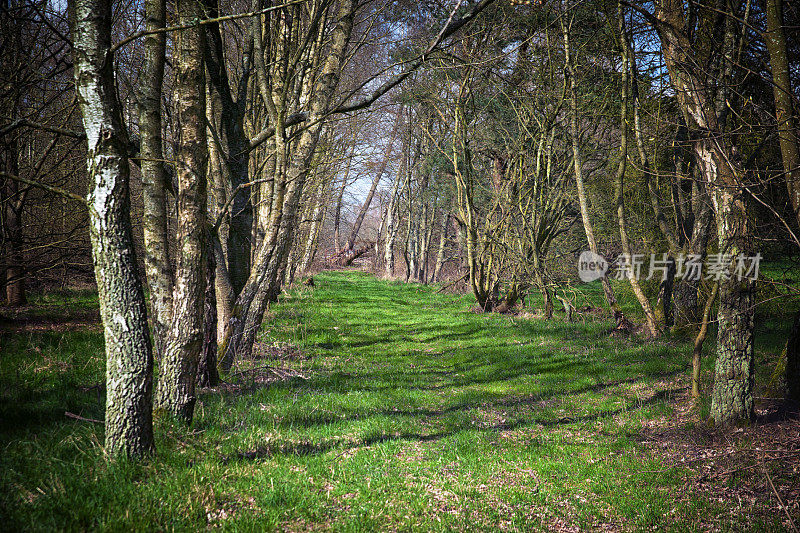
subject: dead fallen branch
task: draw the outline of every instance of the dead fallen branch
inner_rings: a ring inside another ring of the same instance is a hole
[[[65,411],[65,413],[64,413],[66,417],[81,421],[89,422],[99,424],[104,424],[104,421],[95,419],[87,418],[81,416],[70,412],[69,411]]]
[[[261,371],[265,371],[271,373],[280,379],[301,378],[299,379],[308,380],[309,378],[303,374],[292,369],[275,367],[268,365],[263,365],[238,371],[230,375],[237,376]]]

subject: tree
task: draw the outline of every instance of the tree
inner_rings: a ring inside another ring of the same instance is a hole
[[[180,24],[193,26],[183,30],[177,35],[175,96],[180,133],[176,164],[177,184],[177,212],[178,216],[177,245],[178,249],[171,321],[161,363],[156,400],[156,405],[185,422],[191,422],[196,399],[195,392],[198,364],[203,343],[204,300],[206,285],[205,269],[206,229],[206,176],[207,150],[205,116],[205,80],[203,64],[204,30],[195,23],[201,15],[200,5],[194,0],[180,0],[177,6]]]
[[[154,450],[152,422],[152,350],[147,321],[146,304],[137,266],[130,219],[128,148],[130,143],[122,118],[116,87],[111,39],[112,5],[111,0],[74,0],[70,3],[74,49],[75,81],[88,145],[87,170],[92,186],[87,198],[90,218],[90,234],[104,331],[106,359],[106,395],[105,440],[106,451],[110,456],[125,455],[137,458]]]
[[[570,120],[570,134],[572,145],[574,171],[581,217],[590,251],[595,254],[599,253],[597,242],[593,225],[590,217],[588,201],[584,177],[583,159],[579,135],[579,115],[577,88],[578,82],[574,56],[571,49],[570,31],[566,26],[563,31],[565,62],[565,71],[569,81]],[[617,302],[614,292],[606,275],[601,278],[605,299],[618,325],[622,322],[623,317],[621,309]]]
[[[621,46],[621,69],[622,77],[621,84],[622,88],[620,110],[620,158],[615,177],[615,204],[620,236],[623,252],[630,259],[633,253],[628,232],[625,212],[624,197],[624,182],[628,156],[628,112],[630,88],[629,83],[630,64],[632,60],[630,56],[630,48],[624,22],[622,6],[618,3],[617,14],[618,24],[617,29]],[[657,321],[651,303],[643,291],[637,279],[632,273],[628,273],[628,277],[631,287],[645,314],[648,332],[652,337],[660,334],[661,326]],[[569,40],[565,34],[565,43]]]
[[[145,30],[155,32],[146,36],[144,42],[144,59],[140,81],[141,88],[138,95],[141,169],[143,196],[143,225],[145,270],[149,287],[150,319],[153,327],[154,349],[158,357],[163,356],[172,315],[174,278],[174,273],[169,254],[170,247],[168,230],[166,198],[169,178],[165,169],[162,133],[162,90],[164,75],[166,47],[166,32],[162,31],[166,20],[166,0],[146,0],[145,5]]]
[[[639,12],[653,24],[660,38],[663,57],[679,104],[695,130],[692,141],[692,148],[705,185],[708,189],[715,213],[720,256],[729,268],[729,278],[720,280],[719,295],[717,356],[711,414],[716,424],[727,425],[753,417],[753,351],[754,305],[752,280],[732,275],[731,263],[738,257],[748,255],[751,249],[749,219],[742,172],[729,136],[725,132],[724,112],[726,104],[727,77],[731,71],[730,63],[736,44],[735,12],[714,13],[701,10],[701,14],[715,19],[723,37],[712,50],[711,62],[720,62],[723,79],[710,81],[702,67],[705,63],[687,33],[691,23],[687,18],[682,0],[662,0],[653,15],[639,7]]]

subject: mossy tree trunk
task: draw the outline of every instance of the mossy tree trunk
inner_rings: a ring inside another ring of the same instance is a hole
[[[745,277],[736,276],[730,267],[739,255],[744,256],[751,252],[748,213],[742,176],[724,127],[725,89],[725,80],[708,80],[696,65],[705,64],[685,31],[686,23],[683,2],[679,0],[662,0],[654,15],[641,11],[655,26],[661,40],[663,57],[678,101],[686,117],[690,117],[696,130],[692,143],[696,161],[712,202],[716,220],[719,251],[728,267],[727,278],[719,279],[718,334],[716,352],[715,378],[712,396],[711,415],[717,425],[728,425],[753,418],[753,345],[754,313],[753,282]],[[725,16],[722,52],[735,49],[735,31],[731,16]],[[723,56],[710,58],[722,63],[721,72],[729,72],[729,54],[718,52]]]
[[[793,90],[791,83],[786,37],[783,24],[783,0],[766,0],[767,31],[765,38],[770,57],[770,64],[773,80],[773,91],[782,159],[787,189],[796,220],[800,225],[800,135],[798,135],[796,118],[793,112],[792,98]],[[800,334],[798,334],[798,325],[800,321],[800,310],[795,317],[793,329],[787,342],[786,353],[787,360],[786,373],[789,396],[796,401],[800,401]]]

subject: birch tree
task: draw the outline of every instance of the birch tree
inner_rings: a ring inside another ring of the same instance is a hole
[[[109,455],[141,456],[153,451],[152,407],[153,361],[144,294],[138,272],[131,229],[129,192],[128,135],[123,122],[115,83],[113,54],[111,48],[112,5],[110,0],[73,0],[70,4],[74,50],[75,81],[87,140],[87,171],[92,185],[87,198],[89,207],[91,240],[105,340],[106,374],[105,448]]]
[[[177,34],[175,96],[180,133],[176,163],[177,185],[177,260],[171,317],[163,357],[161,361],[156,402],[158,407],[186,422],[191,422],[196,399],[195,392],[198,363],[203,342],[204,297],[206,287],[205,278],[206,174],[207,152],[205,116],[205,90],[203,61],[204,31],[196,22],[202,13],[197,0],[179,0],[177,7],[182,25],[190,26]]]

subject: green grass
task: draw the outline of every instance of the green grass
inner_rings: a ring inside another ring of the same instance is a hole
[[[211,527],[243,531],[333,529],[338,531],[550,529],[558,527],[687,530],[702,523],[726,530],[780,528],[779,517],[755,520],[731,514],[724,504],[684,492],[685,470],[665,465],[663,459],[641,443],[642,423],[669,414],[668,399],[679,392],[675,382],[687,373],[689,344],[670,338],[653,342],[607,336],[610,322],[548,322],[470,312],[470,297],[443,295],[419,285],[380,281],[369,275],[351,272],[319,274],[316,290],[299,290],[271,309],[261,334],[261,343],[293,343],[309,358],[290,361],[258,360],[251,364],[290,366],[309,377],[263,386],[245,377],[245,388],[204,394],[198,403],[195,421],[190,429],[157,420],[157,456],[141,464],[105,461],[102,451],[102,425],[65,419],[64,411],[102,419],[103,342],[99,331],[4,335],[0,343],[0,517],[0,529],[196,530]],[[97,305],[90,295],[80,294],[76,306]]]

